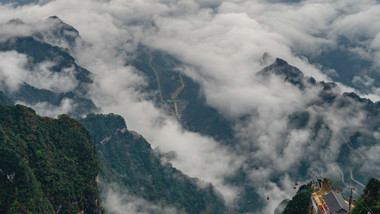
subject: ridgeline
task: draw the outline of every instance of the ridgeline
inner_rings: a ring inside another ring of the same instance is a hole
[[[100,213],[101,210],[96,180],[100,167],[89,133],[82,125],[64,114],[57,119],[37,116],[34,110],[21,105],[11,106],[0,105],[0,209],[0,213]]]

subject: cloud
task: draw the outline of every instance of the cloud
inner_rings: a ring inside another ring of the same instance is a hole
[[[15,51],[7,51],[5,52],[0,52],[0,80],[2,81],[3,89],[8,90],[11,92],[17,91],[20,85],[24,83],[27,83],[38,88],[51,90],[55,92],[66,92],[71,91],[77,86],[78,82],[74,75],[75,71],[73,67],[64,68],[59,72],[54,72],[50,69],[56,64],[53,62],[47,61],[34,65],[33,71],[26,68],[28,62],[26,54],[21,54]]]
[[[161,213],[172,214],[186,214],[185,210],[179,210],[173,207],[167,205],[161,204],[154,204],[145,200],[141,198],[137,198],[126,191],[121,190],[114,184],[102,184],[102,188],[104,188],[102,192],[103,203],[102,205],[107,211],[107,213],[114,214],[122,214],[126,213],[133,214],[157,214]]]
[[[358,76],[354,76],[353,81],[354,84],[359,85],[363,85],[369,87],[367,86],[372,86],[375,80],[372,78],[366,75],[362,76],[364,77]]]
[[[319,93],[321,87],[302,91],[274,75],[265,81],[256,75],[264,66],[261,59],[264,53],[282,58],[318,80],[330,80],[321,70],[322,66],[310,64],[303,55],[316,56],[326,49],[338,47],[338,37],[344,35],[359,47],[351,50],[373,63],[374,67],[380,62],[379,16],[378,3],[370,0],[356,1],[352,0],[333,2],[325,0],[304,0],[296,4],[276,3],[261,0],[249,1],[180,1],[157,0],[153,1],[123,1],[119,0],[105,1],[70,1],[56,0],[43,5],[33,5],[14,8],[0,5],[0,21],[5,22],[12,18],[19,18],[33,22],[55,14],[79,30],[82,39],[71,52],[81,64],[95,74],[95,81],[90,93],[93,100],[106,113],[111,112],[123,115],[126,119],[129,128],[140,133],[154,146],[165,152],[175,151],[177,155],[172,161],[174,166],[188,174],[213,183],[228,201],[238,195],[242,187],[227,185],[223,179],[243,167],[250,181],[246,185],[256,188],[260,195],[270,195],[273,199],[262,209],[268,212],[273,211],[283,197],[289,197],[295,192],[288,192],[290,185],[305,161],[329,175],[333,174],[330,169],[335,163],[340,149],[344,143],[342,137],[345,130],[364,129],[366,116],[360,106],[352,105],[343,109],[336,105],[312,105],[320,100]],[[234,130],[238,141],[236,147],[225,147],[208,137],[184,130],[176,120],[166,115],[149,100],[152,95],[143,90],[146,85],[146,77],[128,63],[134,59],[136,49],[140,43],[173,55],[184,63],[179,68],[181,73],[188,76],[200,84],[208,104],[235,123]],[[310,116],[303,130],[289,127],[289,115],[296,112],[307,112]],[[5,54],[0,69],[11,63],[15,70],[20,69],[25,61],[24,56],[13,52]],[[30,34],[34,29],[7,28],[8,35]],[[21,79],[3,71],[3,79],[9,78],[9,87],[17,86]],[[56,76],[47,80],[44,87],[54,87],[50,80],[59,85],[62,78],[70,78],[70,69],[65,77]],[[126,209],[136,210],[130,202],[124,204],[119,200],[123,195],[109,197]],[[368,157],[370,163],[378,163],[377,146]],[[360,76],[353,81],[369,86],[372,79]],[[42,72],[50,67],[45,64],[39,78],[51,77]],[[332,91],[336,93],[352,89],[340,84],[341,91]],[[273,182],[273,178],[280,178],[281,182]],[[372,89],[376,94],[379,89]],[[48,105],[40,107],[49,109]]]
[[[23,79],[27,78],[26,77],[27,73],[24,68],[27,62],[27,58],[25,55],[17,53],[16,51],[10,51],[6,52],[0,52],[0,76],[1,82],[4,88],[3,87],[3,91],[4,89],[12,91],[16,91],[23,82]]]
[[[55,106],[47,102],[40,102],[33,104],[31,104],[20,102],[18,100],[17,104],[21,104],[24,105],[29,106],[35,110],[39,115],[44,116],[55,118],[59,115],[68,113],[76,108],[76,103],[72,100],[68,98],[63,98],[59,106]]]
[[[370,169],[374,174],[372,175],[378,178],[380,175],[380,160],[378,156],[379,156],[380,149],[380,145],[374,145],[376,146],[366,147],[362,148],[362,154],[365,154],[368,162],[367,166],[368,166],[372,167]]]
[[[57,64],[55,62],[45,61],[36,65],[35,66],[34,70],[27,73],[27,77],[23,81],[27,83],[38,88],[48,89],[52,91],[61,93],[64,92],[68,92],[74,90],[77,85],[78,85],[78,81],[75,76],[75,70],[74,66],[61,69],[60,72],[55,72],[50,70]]]

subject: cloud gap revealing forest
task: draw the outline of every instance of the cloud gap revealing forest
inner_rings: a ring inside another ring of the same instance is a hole
[[[117,214],[254,213],[296,214],[319,213],[380,213],[380,187],[380,101],[380,48],[380,3],[373,0],[334,2],[323,0],[258,0],[244,1],[224,0],[132,1],[110,0],[39,0],[0,1],[0,188],[0,213],[112,213]]]

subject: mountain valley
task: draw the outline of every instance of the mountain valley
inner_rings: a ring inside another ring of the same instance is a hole
[[[279,39],[274,35],[278,30],[261,17],[255,22],[249,22],[259,7],[253,6],[243,9],[235,2],[214,1],[170,4],[160,1],[150,4],[148,12],[137,6],[127,10],[124,6],[132,3],[114,1],[82,2],[72,11],[65,9],[47,13],[43,9],[66,4],[58,0],[33,2],[6,5],[9,1],[0,2],[0,11],[27,11],[10,16],[0,16],[0,100],[1,124],[0,173],[3,192],[0,201],[0,213],[130,213],[134,214],[267,213],[308,213],[312,206],[311,194],[314,190],[311,183],[328,177],[330,186],[341,187],[340,194],[347,200],[353,187],[357,206],[352,213],[367,213],[364,203],[376,211],[379,198],[375,193],[380,175],[380,110],[378,73],[375,36],[357,39],[350,33],[340,37],[313,31],[308,39],[316,39],[315,43],[300,40],[300,44],[295,44],[296,39]],[[258,5],[267,4],[274,7],[303,10],[311,1],[254,1]],[[256,42],[255,32],[261,38],[273,39],[277,42]],[[198,11],[201,20],[188,21],[189,16]],[[29,10],[42,12],[33,19]],[[215,37],[208,35],[209,30],[218,32]],[[247,27],[256,31],[239,32]],[[261,35],[262,31],[269,29],[270,33]],[[334,38],[335,45],[326,40]],[[283,44],[291,45],[289,49],[283,48]],[[312,6],[316,8],[324,4],[319,3]],[[133,10],[145,12],[140,15]]]

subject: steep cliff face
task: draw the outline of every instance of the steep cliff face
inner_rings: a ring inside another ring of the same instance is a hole
[[[168,163],[164,163],[151,147],[149,143],[140,135],[127,129],[124,119],[120,115],[110,114],[106,115],[100,114],[91,114],[84,118],[79,120],[89,131],[92,137],[93,142],[97,149],[99,159],[102,166],[100,173],[100,182],[104,186],[111,183],[115,184],[121,189],[128,192],[136,197],[142,198],[154,204],[164,203],[183,211],[179,213],[214,213],[216,214],[225,213],[226,209],[223,201],[218,195],[211,184],[204,184],[204,188],[200,188],[198,184],[202,182],[197,179],[189,177],[173,167]],[[148,212],[150,213],[165,213],[158,208]]]
[[[10,72],[16,75],[14,81],[18,83],[10,85],[12,81],[3,81],[0,88],[6,95],[16,102],[31,106],[39,113],[50,116],[56,116],[56,114],[42,113],[47,107],[39,109],[39,106],[48,106],[52,109],[58,109],[57,112],[62,112],[74,117],[81,116],[96,110],[96,106],[88,96],[88,89],[93,82],[93,75],[86,69],[78,65],[74,57],[70,55],[69,48],[74,46],[76,39],[80,38],[79,33],[75,28],[63,22],[56,15],[34,23],[26,23],[19,19],[13,19],[6,23],[2,23],[2,27],[11,29],[18,28],[26,30],[31,32],[24,34],[4,35],[0,33],[4,37],[0,42],[0,53],[3,58],[16,60],[19,64],[12,68],[3,68],[5,72]]]
[[[64,114],[57,119],[37,116],[33,109],[18,105],[13,107],[0,105],[0,213],[78,213],[84,211],[84,213],[100,213],[101,211],[96,179],[100,168],[89,133],[82,125]]]

